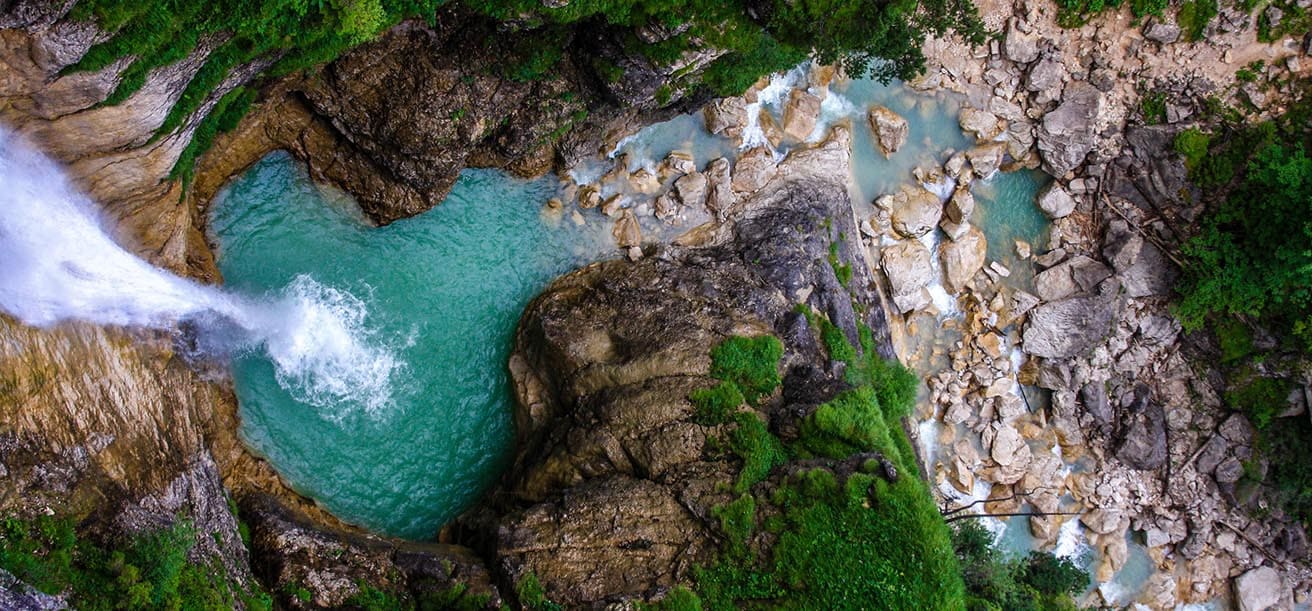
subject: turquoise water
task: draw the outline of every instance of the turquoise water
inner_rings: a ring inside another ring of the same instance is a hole
[[[595,222],[583,227],[543,215],[542,206],[559,188],[554,177],[525,182],[493,171],[466,170],[445,203],[422,215],[377,229],[366,225],[349,197],[313,184],[302,166],[285,153],[273,153],[239,178],[215,200],[210,226],[219,248],[218,263],[230,290],[249,297],[270,299],[304,287],[306,276],[322,287],[304,295],[343,315],[376,351],[396,359],[397,366],[379,383],[383,391],[366,397],[311,392],[305,380],[281,378],[263,351],[252,350],[233,359],[233,372],[242,418],[241,435],[255,452],[267,458],[296,490],[317,500],[337,516],[378,532],[409,538],[431,538],[440,526],[468,506],[498,475],[513,440],[512,408],[506,364],[517,319],[526,303],[558,274],[611,253],[607,227]],[[368,357],[356,367],[384,369]]]
[[[1037,193],[1052,180],[1038,170],[1020,170],[1012,172],[998,172],[987,180],[972,182],[972,193],[976,199],[976,207],[971,220],[982,230],[987,239],[987,255],[989,260],[995,260],[1014,268],[1018,260],[1015,253],[1015,240],[1022,240],[1030,243],[1034,254],[1042,254],[1046,246],[1051,224],[1037,204]],[[1026,276],[1033,275],[1031,270]]]

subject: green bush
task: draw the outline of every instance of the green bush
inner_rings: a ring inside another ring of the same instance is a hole
[[[951,534],[953,548],[963,573],[968,610],[1008,610],[1056,611],[1076,608],[1072,597],[1082,592],[1089,584],[1088,574],[1068,559],[1061,559],[1044,552],[1033,552],[1022,558],[1010,558],[993,546],[993,536],[978,521],[969,519],[954,523]]]
[[[0,566],[39,590],[49,594],[68,593],[75,608],[93,611],[116,609],[231,609],[240,601],[251,609],[268,609],[272,603],[266,593],[234,591],[220,565],[202,566],[189,562],[187,557],[195,541],[195,531],[187,522],[179,522],[170,528],[139,535],[114,549],[80,537],[71,519],[42,516],[31,520],[9,518],[4,521],[0,539]]]

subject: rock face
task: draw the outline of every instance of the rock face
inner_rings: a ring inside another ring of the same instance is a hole
[[[868,113],[868,119],[882,154],[887,158],[897,151],[906,143],[909,133],[909,124],[905,119],[888,108],[881,106],[873,106]]]
[[[737,205],[730,223],[719,226],[703,248],[659,247],[657,253],[636,262],[614,261],[594,264],[558,279],[528,306],[519,328],[510,367],[519,406],[516,412],[521,452],[486,507],[474,513],[468,526],[485,532],[497,570],[511,582],[531,572],[539,578],[551,599],[569,608],[602,606],[653,597],[688,575],[694,564],[707,561],[718,547],[718,524],[709,509],[734,497],[721,486],[739,470],[736,459],[706,450],[714,428],[694,423],[688,393],[711,385],[709,349],[730,335],[774,334],[783,340],[785,389],[781,399],[761,408],[759,415],[781,430],[836,388],[823,362],[823,348],[793,305],[802,302],[823,313],[854,340],[857,319],[848,290],[868,300],[870,279],[853,242],[839,236],[857,236],[845,185],[832,168],[846,163],[846,135],[839,144],[795,153],[780,167],[781,178]],[[850,289],[840,283],[827,259],[831,240],[840,258],[855,264]],[[867,319],[886,345],[883,320]]]
[[[1082,81],[1072,83],[1066,88],[1061,104],[1054,110],[1044,116],[1038,132],[1038,148],[1040,152],[1044,171],[1055,177],[1063,176],[1082,163],[1094,145],[1095,131],[1095,121],[1101,106],[1101,93],[1089,83]]]

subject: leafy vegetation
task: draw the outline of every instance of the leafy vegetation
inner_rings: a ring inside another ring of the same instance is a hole
[[[229,94],[215,101],[214,91],[240,66],[263,61],[262,75],[277,76],[312,69],[406,18],[421,17],[435,23],[438,9],[454,4],[504,23],[492,34],[503,58],[501,76],[520,82],[542,79],[555,72],[577,28],[612,25],[628,29],[626,48],[665,66],[674,63],[689,49],[711,47],[727,51],[699,75],[689,74],[682,90],[703,86],[719,94],[737,94],[764,74],[791,67],[813,53],[823,61],[841,63],[852,75],[871,74],[882,79],[914,77],[924,66],[920,46],[924,36],[954,30],[979,45],[985,40],[977,9],[967,0],[773,0],[768,2],[705,0],[576,0],[554,8],[535,0],[277,0],[255,3],[232,0],[201,2],[177,0],[80,0],[73,9],[72,18],[96,23],[112,35],[90,49],[64,73],[101,70],[129,57],[117,86],[102,104],[119,104],[143,87],[150,72],[185,59],[205,43],[218,43],[188,83],[156,133],[156,138],[176,131],[200,111],[209,116],[174,170],[174,177],[188,178],[196,157],[248,110],[253,93]],[[655,43],[645,43],[631,32],[639,28],[662,28],[679,34]],[[613,63],[598,57],[592,63],[606,82],[618,82],[624,71]],[[667,83],[659,97],[668,103],[675,89]]]
[[[39,590],[49,594],[67,593],[76,608],[88,610],[135,609],[184,609],[209,610],[232,609],[240,603],[249,609],[271,609],[272,602],[266,593],[237,591],[224,579],[222,566],[201,566],[188,561],[188,555],[195,541],[195,531],[187,522],[179,522],[170,528],[140,535],[117,547],[106,547],[79,535],[71,519],[41,516],[30,520],[11,518],[4,520],[0,534],[0,566]]]
[[[785,446],[752,411],[736,413],[730,448],[745,459],[743,473],[734,488],[738,498],[713,510],[726,541],[716,562],[697,569],[695,594],[678,599],[685,608],[728,609],[763,605],[784,608],[904,608],[963,609],[964,588],[947,529],[923,481],[901,422],[914,405],[917,377],[896,362],[878,358],[870,329],[860,327],[861,353],[826,318],[803,309],[832,355],[846,361],[847,381],[853,385],[802,421],[799,439]],[[750,487],[788,460],[818,457],[841,460],[866,452],[880,452],[902,476],[891,482],[883,477],[880,460],[867,459],[855,474],[825,467],[802,470],[788,476],[770,491]],[[752,537],[757,532],[769,533],[763,540]],[[760,541],[774,541],[762,550]]]
[[[1183,145],[1177,139],[1177,149],[1192,149],[1189,177],[1208,197],[1213,209],[1200,219],[1198,232],[1181,247],[1186,264],[1175,312],[1188,331],[1211,330],[1221,350],[1219,362],[1227,386],[1223,396],[1228,407],[1241,412],[1256,426],[1261,458],[1270,466],[1264,472],[1254,460],[1241,483],[1250,490],[1259,484],[1290,514],[1312,525],[1312,464],[1307,449],[1306,418],[1275,419],[1286,408],[1291,385],[1288,372],[1303,368],[1312,354],[1312,222],[1307,213],[1312,207],[1312,161],[1306,153],[1312,145],[1312,103],[1306,95],[1294,101],[1285,115],[1259,124],[1223,123],[1205,145]],[[1254,340],[1259,331],[1264,341]]]
[[[1023,558],[1008,558],[992,546],[993,535],[976,521],[966,520],[953,525],[952,540],[954,550],[963,572],[967,594],[967,608],[972,611],[1014,610],[1021,611],[1052,611],[1073,610],[1077,607],[1071,599],[1089,585],[1088,575],[1070,560],[1058,558],[1049,553],[1034,552]]]

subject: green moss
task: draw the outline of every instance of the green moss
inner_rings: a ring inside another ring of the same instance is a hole
[[[756,337],[731,337],[711,350],[711,377],[735,383],[748,403],[755,405],[760,399],[773,393],[781,381],[778,371],[778,364],[783,352],[782,344],[776,337],[767,335]]]
[[[754,497],[750,494],[742,494],[738,499],[726,504],[712,509],[712,514],[719,522],[721,528],[728,538],[730,546],[744,549],[754,529],[756,508]]]
[[[1199,166],[1207,153],[1211,137],[1197,128],[1189,128],[1178,133],[1174,141],[1174,150],[1183,156],[1187,168],[1191,173]]]
[[[755,484],[765,479],[773,469],[785,463],[787,458],[783,444],[767,428],[765,424],[752,412],[740,412],[734,416],[734,421],[737,425],[729,434],[729,448],[743,460],[743,466],[738,479],[734,486],[734,491],[740,493],[747,491]]]
[[[686,586],[678,585],[671,589],[661,601],[652,605],[640,605],[639,608],[645,611],[702,611],[704,607],[702,601],[699,596]]]
[[[1285,380],[1257,376],[1253,373],[1245,371],[1235,376],[1230,387],[1224,394],[1227,405],[1244,413],[1260,431],[1269,426],[1276,415],[1288,407],[1287,398],[1291,389],[1291,384]]]
[[[712,388],[695,390],[690,394],[689,398],[696,408],[694,419],[697,423],[709,426],[727,423],[734,412],[747,402],[734,382],[725,381]]]

